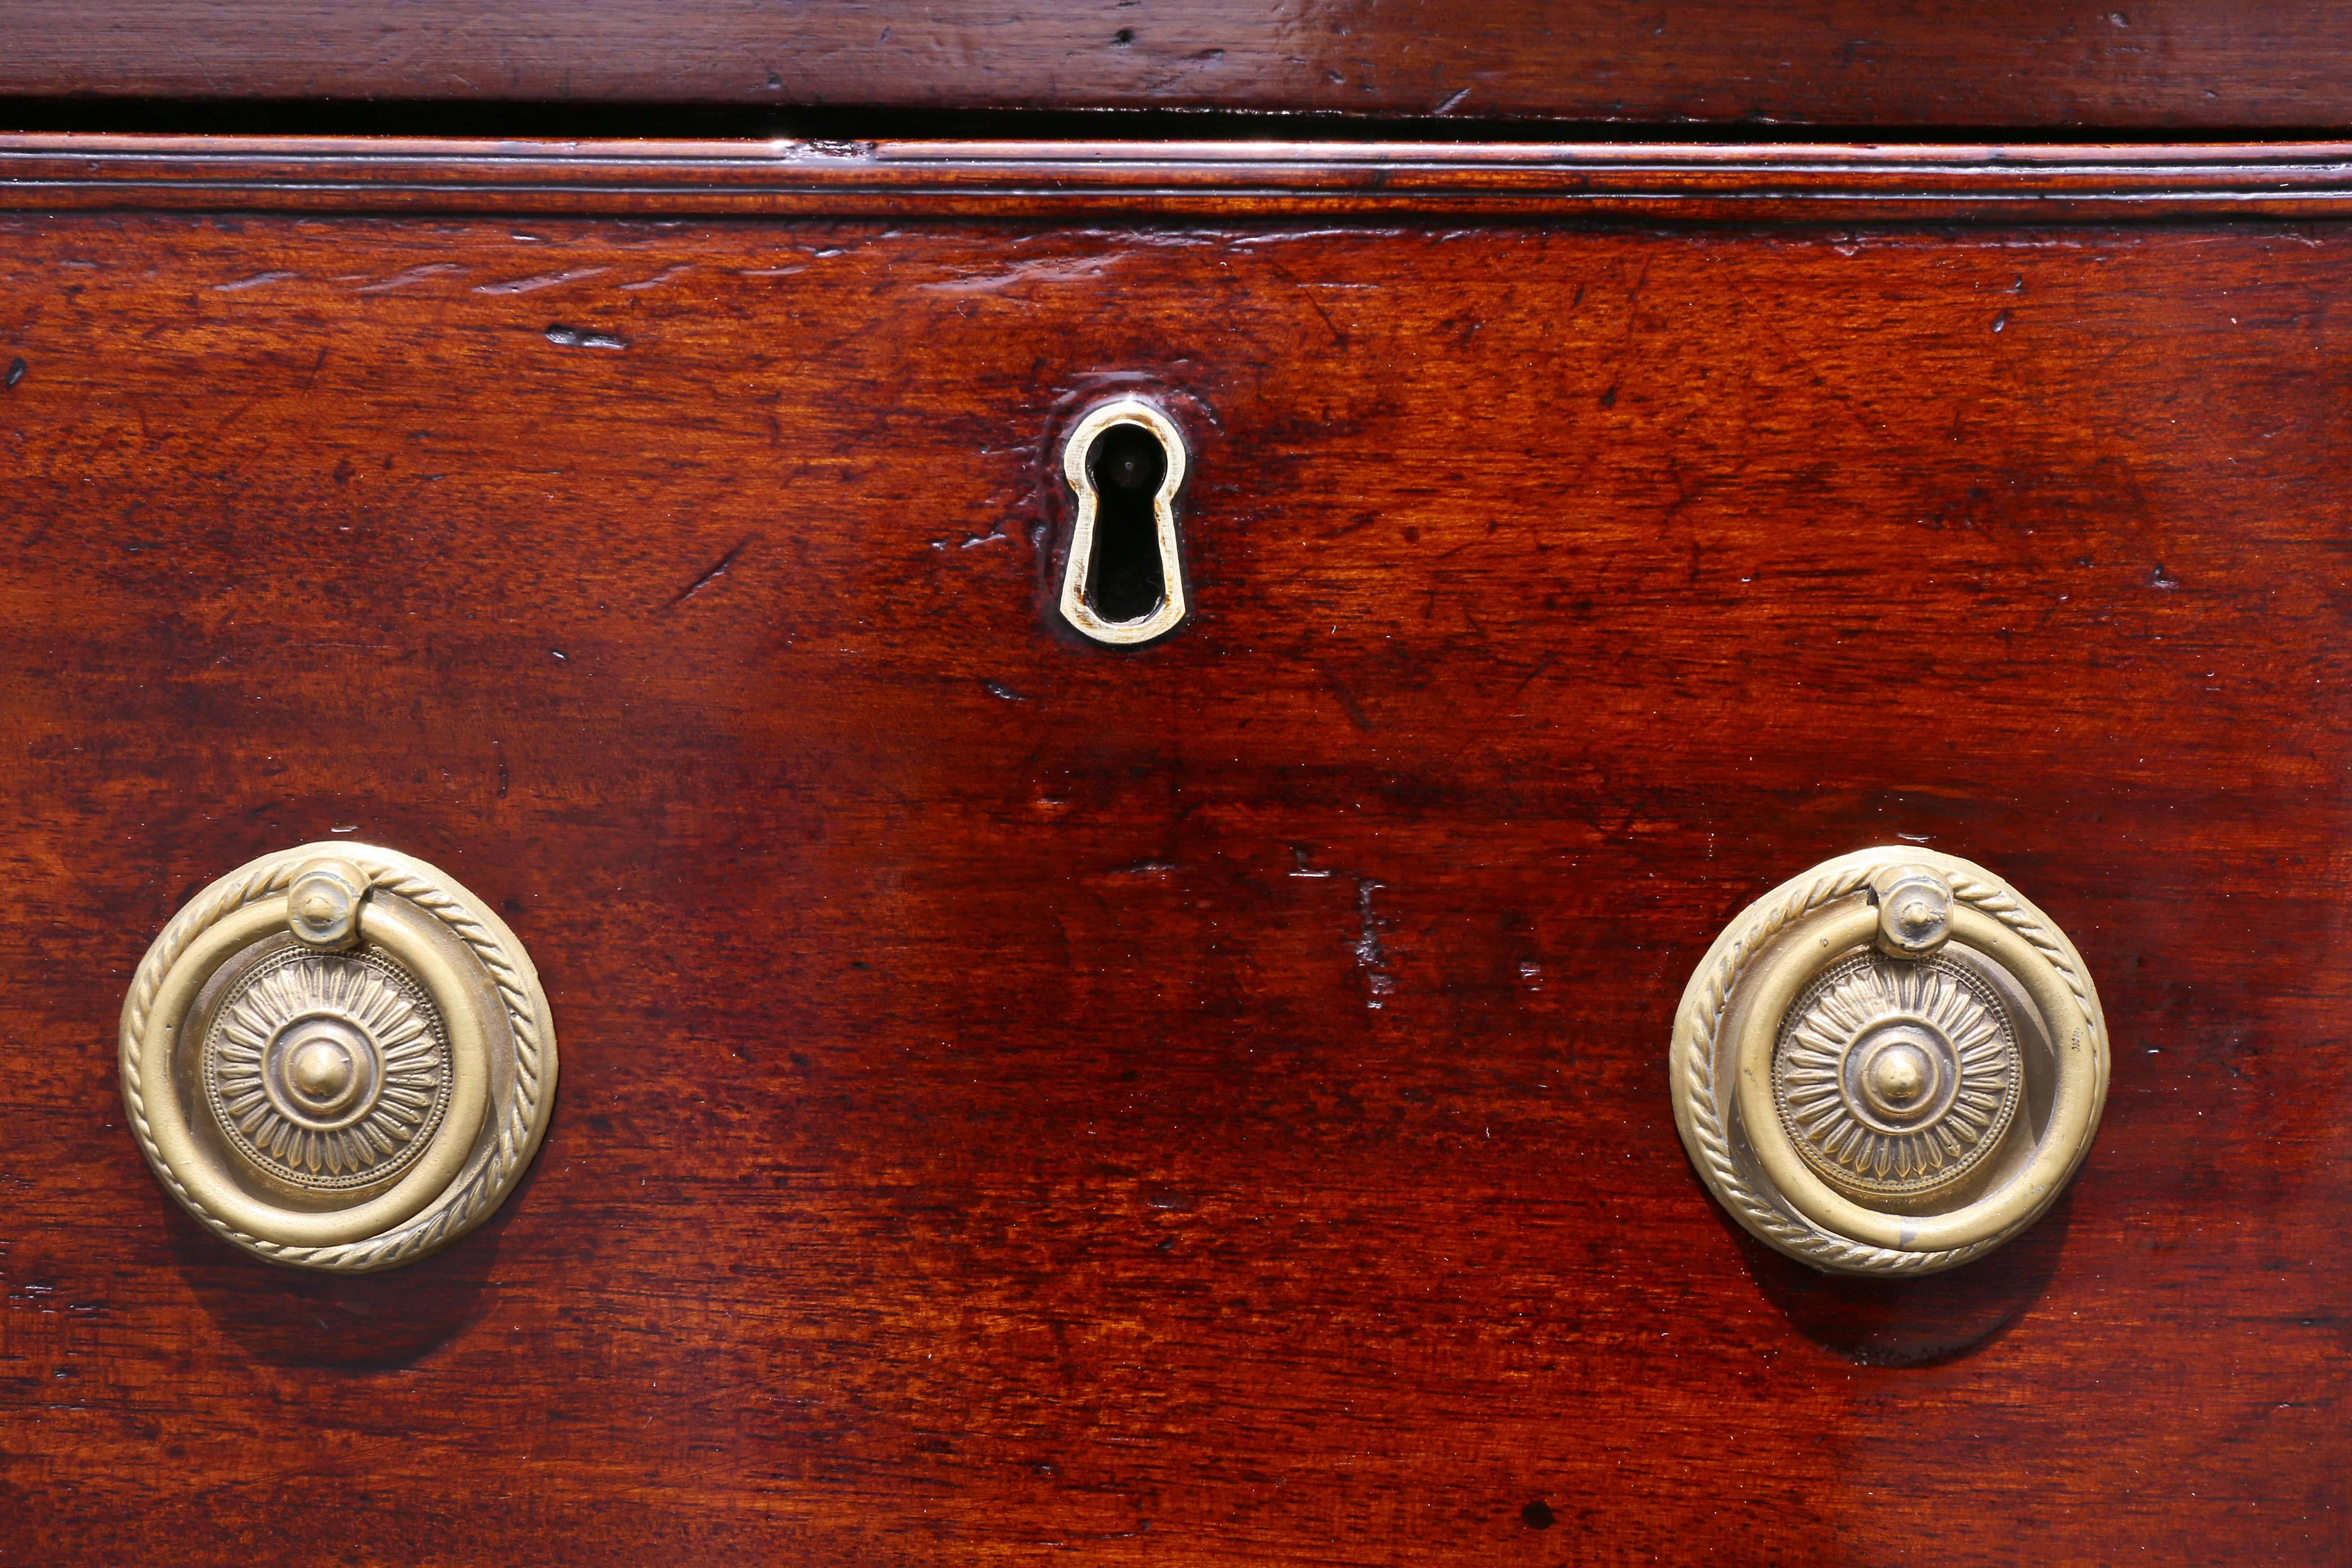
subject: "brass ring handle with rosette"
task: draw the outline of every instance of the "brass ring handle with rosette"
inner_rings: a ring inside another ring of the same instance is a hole
[[[488,907],[433,866],[389,850],[329,841],[266,855],[209,886],[168,925],[140,965],[123,1005],[121,1040],[123,1092],[132,1128],[159,1178],[184,1207],[222,1238],[279,1264],[346,1272],[373,1271],[417,1260],[457,1239],[493,1213],[526,1169],[546,1129],[556,1074],[556,1044],[545,997],[521,944]]]
[[[1718,937],[1685,988],[1670,1052],[1675,1119],[1691,1158],[1710,1190],[1749,1231],[1780,1250],[1828,1272],[1920,1274],[1958,1266],[1993,1249],[2031,1226],[2054,1200],[2085,1156],[2104,1103],[2108,1074],[2107,1038],[2095,990],[2078,953],[2048,917],[1987,870],[1954,856],[1908,847],[1862,852],[1819,865],[1752,904]]]

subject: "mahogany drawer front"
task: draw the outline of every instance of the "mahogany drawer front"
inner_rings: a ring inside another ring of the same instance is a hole
[[[16,893],[2,918],[0,1562],[239,1552],[362,1562],[1339,1562],[2000,1559],[2342,1555],[2346,1298],[2345,892],[2347,238],[2329,222],[2200,211],[2124,224],[1720,222],[1186,212],[1149,217],[536,214],[24,210],[0,216],[0,425],[11,547],[0,567],[0,793]],[[114,1097],[111,1019],[148,938],[202,883],[250,855],[337,834],[401,847],[458,873],[528,941],[563,1032],[564,1079],[547,1145],[514,1202],[466,1244],[394,1275],[329,1281],[269,1269],[205,1237],[149,1179]],[[1963,1273],[1901,1284],[1822,1279],[1749,1241],[1708,1199],[1677,1145],[1663,1061],[1679,988],[1724,921],[1792,869],[1873,842],[1920,842],[1994,864],[2066,926],[2104,991],[2116,1056],[2105,1124],[2078,1183],[2035,1231]],[[1052,619],[1052,565],[1069,519],[1053,443],[1090,401],[1140,389],[1184,427],[1190,623],[1139,653],[1087,647]]]

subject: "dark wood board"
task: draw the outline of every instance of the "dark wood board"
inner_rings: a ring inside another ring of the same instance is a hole
[[[1204,220],[1087,224],[95,213],[0,217],[0,1563],[1455,1563],[2343,1561],[2347,1531],[2346,971],[2347,467],[2347,234],[2266,220],[2045,227]],[[121,989],[153,933],[198,886],[257,852],[339,833],[425,856],[501,909],[543,972],[564,1054],[556,1119],[533,1175],[483,1233],[407,1271],[343,1281],[274,1270],[207,1237],[157,1188],[123,1125],[113,1061]],[[1831,853],[1906,840],[1980,859],[2043,904],[2082,947],[2105,998],[2116,1059],[2100,1138],[2069,1197],[2026,1239],[1962,1273],[1900,1285],[1830,1281],[1763,1252],[1716,1210],[1680,1152],[1663,1065],[1687,970],[1749,897]],[[1183,517],[1197,617],[1164,645],[1125,656],[1075,643],[1044,612],[1065,497],[1046,476],[1054,435],[1090,400],[1124,387],[1164,395],[1195,445]]]
[[[394,5],[330,0],[90,0],[78,6],[6,0],[0,6],[0,95],[218,100],[672,103],[760,110],[1151,110],[1286,112],[1327,116],[1759,126],[2119,128],[2185,131],[2352,125],[2352,17],[2328,0],[1714,0],[1678,4],[1601,0],[1339,0],[1329,3],[949,0],[922,5],[838,0],[778,5],[757,0],[404,0]]]

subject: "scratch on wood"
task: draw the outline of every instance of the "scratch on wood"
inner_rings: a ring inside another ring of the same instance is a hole
[[[1373,895],[1385,885],[1369,877],[1358,876],[1359,934],[1353,948],[1359,964],[1365,970],[1368,988],[1367,1009],[1379,1010],[1384,1007],[1384,999],[1395,990],[1395,980],[1381,937],[1384,923],[1373,912]]]
[[[665,611],[675,609],[701,593],[724,577],[744,554],[758,536],[747,536],[664,606]]]
[[[548,342],[556,346],[624,351],[630,346],[627,340],[613,335],[579,329],[558,323],[551,323],[543,331]]]
[[[617,286],[623,291],[643,291],[664,286],[684,273],[692,270],[691,265],[680,263],[671,266],[654,276],[635,282],[624,284]]]
[[[1308,848],[1293,844],[1294,869],[1286,874],[1295,879],[1333,880],[1344,875],[1356,882],[1358,923],[1351,950],[1366,979],[1368,992],[1366,1004],[1369,1010],[1381,1010],[1396,988],[1395,977],[1381,936],[1390,924],[1374,912],[1374,894],[1386,886],[1374,878],[1353,873],[1311,866]]]
[[[289,271],[266,271],[247,277],[214,286],[211,292],[233,292],[245,290],[298,278],[299,274]]]
[[[960,296],[989,294],[1028,285],[1091,284],[1125,259],[1122,253],[1071,257],[1052,256],[1027,260],[984,271],[977,270],[915,286],[919,291]]]
[[[609,271],[609,267],[594,267],[541,275],[498,283],[477,286],[472,292],[488,295],[518,295],[601,276]]]
[[[353,291],[358,294],[369,295],[391,291],[442,275],[466,271],[466,267],[455,263],[434,263],[417,266],[375,282],[363,285]]]

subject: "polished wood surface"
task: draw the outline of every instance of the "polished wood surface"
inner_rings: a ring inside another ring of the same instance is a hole
[[[2341,1561],[2347,1554],[2345,966],[2347,367],[2344,231],[2262,218],[2063,226],[1787,224],[1739,225],[1169,219],[1159,223],[83,213],[0,217],[0,843],[14,891],[0,925],[0,1562],[595,1563]],[[555,1122],[533,1175],[482,1234],[414,1270],[348,1281],[273,1270],[208,1238],[157,1188],[121,1122],[112,1040],[122,985],[156,929],[203,883],[259,852],[342,834],[426,857],[499,908],[543,973],[565,1061]],[[2076,1186],[2026,1239],[1959,1274],[1900,1284],[1822,1279],[1753,1245],[1709,1202],[1676,1143],[1663,1067],[1675,998],[1720,924],[1774,881],[1839,851],[1909,841],[1983,860],[2062,921],[2097,976],[2116,1051],[2105,1124]],[[1194,448],[1182,512],[1194,620],[1140,654],[1084,646],[1047,613],[1067,501],[1048,465],[1078,411],[1127,390],[1161,397]]]
[[[385,6],[327,0],[88,0],[77,5],[0,0],[0,94],[58,98],[693,103],[787,112],[809,108],[1259,110],[1332,116],[1732,125],[2115,127],[2193,131],[2352,124],[2352,17],[2327,0],[1709,0],[1669,5],[1619,0],[1170,0],[1146,7],[1127,0],[762,3],[759,0],[407,0]]]

